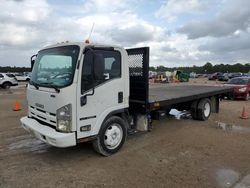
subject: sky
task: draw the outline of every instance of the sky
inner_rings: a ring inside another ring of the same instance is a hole
[[[246,63],[250,63],[250,0],[136,0],[34,0],[1,0],[0,23],[0,66],[30,66],[30,56],[37,53],[44,46],[64,41],[83,42],[88,38],[93,23],[94,27],[90,40],[91,43],[108,44],[120,45],[126,48],[150,46],[150,66],[157,66],[162,65],[167,67],[186,66],[201,66],[208,62],[215,64],[221,63],[225,64]]]

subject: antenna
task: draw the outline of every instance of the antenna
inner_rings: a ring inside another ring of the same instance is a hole
[[[93,23],[92,26],[89,36],[87,40],[90,41],[90,38],[94,28],[95,23]]]

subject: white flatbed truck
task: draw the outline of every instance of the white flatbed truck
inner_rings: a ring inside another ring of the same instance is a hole
[[[95,150],[104,156],[108,156],[117,152],[123,145],[128,134],[140,131],[148,131],[153,119],[161,119],[172,107],[181,110],[190,110],[193,118],[200,120],[205,120],[209,118],[211,112],[219,112],[219,100],[222,95],[232,92],[231,88],[222,87],[200,86],[153,87],[149,87],[148,75],[149,69],[149,47],[126,49],[118,46],[99,45],[83,43],[71,43],[67,42],[46,47],[38,52],[38,54],[31,57],[32,71],[32,75],[27,88],[28,116],[21,118],[21,124],[23,128],[35,135],[37,138],[55,147],[67,147],[74,146],[81,142],[92,141]]]

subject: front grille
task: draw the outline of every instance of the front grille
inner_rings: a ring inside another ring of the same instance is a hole
[[[55,126],[52,125],[39,119],[35,117],[30,117],[33,119],[34,119],[41,124],[52,128],[55,129]]]
[[[33,106],[29,106],[31,107],[29,109],[32,117],[52,126],[55,127],[57,122],[56,121],[56,114],[54,113],[48,112],[44,110],[39,109]]]
[[[38,115],[36,116],[42,119],[46,120],[47,119],[41,116]]]
[[[36,110],[41,112],[46,113],[46,111],[36,108]]]

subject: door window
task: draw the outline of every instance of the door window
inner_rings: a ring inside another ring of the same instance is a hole
[[[120,52],[116,51],[98,50],[94,50],[94,53],[99,55],[100,57],[101,55],[100,67],[99,67],[103,73],[103,78],[96,80],[94,80],[92,68],[93,58],[93,53],[89,49],[85,54],[83,65],[82,74],[82,78],[81,87],[82,93],[89,90],[90,89],[103,83],[116,78],[120,78],[121,76],[121,57]]]

